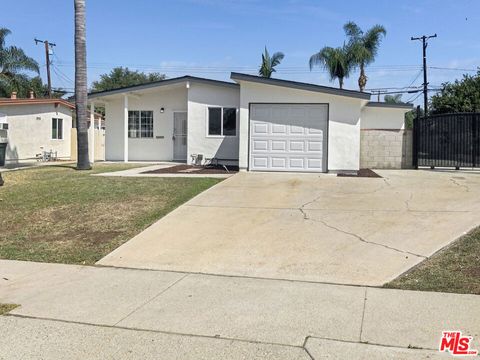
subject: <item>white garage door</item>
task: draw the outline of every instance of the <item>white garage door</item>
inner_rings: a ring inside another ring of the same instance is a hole
[[[250,170],[265,171],[290,171],[319,172],[326,171],[328,114],[328,104],[252,104],[250,111]]]

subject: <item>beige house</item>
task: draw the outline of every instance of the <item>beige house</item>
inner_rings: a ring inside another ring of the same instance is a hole
[[[39,160],[51,156],[59,160],[76,160],[76,130],[73,126],[73,115],[75,107],[72,103],[62,99],[36,99],[32,97],[28,99],[18,99],[14,92],[11,98],[0,99],[0,142],[7,142],[6,155],[6,165]],[[89,128],[89,141],[91,149],[95,149],[95,160],[104,160],[103,145],[103,133],[100,115],[96,114],[90,118],[96,126]],[[93,161],[93,151],[91,151],[91,161]]]

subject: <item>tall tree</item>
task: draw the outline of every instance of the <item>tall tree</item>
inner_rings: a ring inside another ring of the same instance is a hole
[[[360,91],[364,91],[368,79],[365,73],[365,67],[373,62],[378,52],[382,37],[386,36],[386,29],[380,25],[375,25],[364,33],[358,25],[353,22],[349,22],[344,25],[344,30],[348,38],[348,47],[355,65],[359,67],[360,73],[358,83]]]
[[[331,82],[338,78],[340,90],[343,88],[344,78],[348,77],[352,69],[352,65],[353,65],[348,46],[344,46],[335,48],[329,47],[324,47],[317,53],[311,56],[309,61],[310,71],[316,65],[320,66],[328,71],[330,76]]]
[[[142,72],[130,70],[127,66],[126,68],[120,67],[116,67],[111,70],[110,73],[100,75],[100,80],[92,82],[92,91],[103,91],[115,89],[130,86],[139,85],[151,82],[163,80],[167,77],[165,75],[157,72],[147,74]]]
[[[89,160],[88,138],[87,115],[87,77],[86,54],[86,32],[85,9],[85,0],[74,0],[75,20],[75,97],[77,128],[77,170],[87,170],[91,168]]]
[[[265,50],[263,54],[262,55],[262,63],[259,69],[259,75],[266,78],[271,78],[272,72],[276,72],[275,67],[280,64],[284,57],[284,54],[281,52],[276,52],[271,56],[270,56],[266,47],[265,45]]]
[[[0,97],[6,97],[10,96],[11,92],[16,91],[19,97],[26,97],[32,85],[31,83],[32,79],[28,76],[27,72],[33,72],[39,75],[39,67],[37,62],[32,58],[27,56],[23,50],[15,46],[5,46],[5,38],[12,32],[8,29],[4,28],[0,28]],[[38,83],[38,78],[35,82]]]
[[[384,101],[385,103],[394,104],[404,104],[404,102],[402,100],[402,94],[398,94],[392,95],[388,94],[384,96]]]
[[[476,75],[464,75],[463,78],[452,83],[444,83],[441,91],[437,95],[432,96],[430,105],[431,113],[436,114],[447,113],[470,112],[480,112],[480,69],[479,67]]]

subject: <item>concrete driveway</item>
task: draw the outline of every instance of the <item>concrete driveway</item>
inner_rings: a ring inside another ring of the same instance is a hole
[[[111,266],[181,271],[187,272],[364,285],[382,285],[425,259],[480,223],[480,174],[471,172],[413,171],[377,171],[384,178],[342,178],[327,174],[239,173],[196,197],[171,213],[101,260],[98,264]]]

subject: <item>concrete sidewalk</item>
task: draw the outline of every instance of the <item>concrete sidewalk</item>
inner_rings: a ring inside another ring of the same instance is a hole
[[[459,330],[474,337],[474,348],[480,349],[480,296],[391,290],[369,287],[336,285],[297,281],[271,280],[231,276],[203,275],[188,273],[34,263],[0,260],[0,303],[16,303],[21,305],[8,316],[0,318],[0,358],[22,357],[35,358],[80,358],[223,359],[385,359],[433,359],[440,356],[436,350],[443,330]]]

